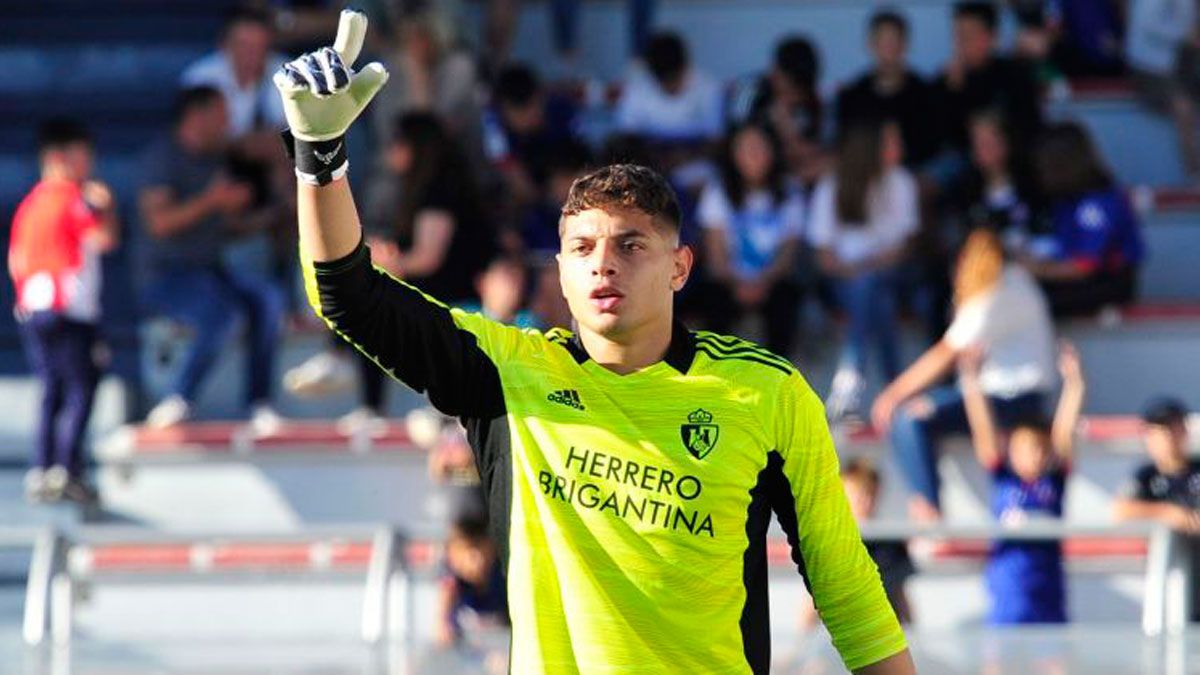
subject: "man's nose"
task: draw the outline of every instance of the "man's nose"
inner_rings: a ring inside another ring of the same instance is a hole
[[[594,276],[607,277],[615,275],[617,270],[616,265],[616,254],[615,247],[605,240],[598,242],[592,254],[592,265],[593,269],[592,273]]]

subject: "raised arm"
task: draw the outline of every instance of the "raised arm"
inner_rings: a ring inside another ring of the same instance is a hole
[[[982,352],[976,348],[965,351],[960,358],[960,383],[973,446],[979,463],[990,471],[1001,464],[1003,460],[999,436],[991,407],[980,385],[979,376],[982,360]]]
[[[372,266],[346,175],[349,167],[342,135],[388,78],[381,65],[372,63],[354,74],[348,66],[359,52],[366,29],[366,17],[358,12],[344,11],[334,47],[307,54],[285,65],[275,76],[290,127],[285,139],[296,164],[301,259],[310,303],[331,328],[393,376],[418,391],[427,392],[433,405],[446,414],[474,418],[493,417],[503,408],[496,362],[515,341],[515,330],[449,308]]]
[[[1086,392],[1086,383],[1078,353],[1073,344],[1064,340],[1060,345],[1059,368],[1063,383],[1062,390],[1052,425],[1052,444],[1059,461],[1065,465],[1071,461],[1073,452],[1075,433],[1080,419]]]

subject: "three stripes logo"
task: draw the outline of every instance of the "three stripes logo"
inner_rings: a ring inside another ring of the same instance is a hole
[[[577,390],[571,389],[564,389],[552,392],[547,396],[547,400],[574,408],[581,411],[586,409],[582,403]]]

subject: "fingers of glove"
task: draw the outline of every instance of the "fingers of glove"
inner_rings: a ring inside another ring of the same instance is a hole
[[[282,66],[273,76],[273,81],[275,85],[282,93],[291,94],[309,89],[307,81],[300,73],[293,64],[289,63]]]
[[[351,75],[338,54],[332,49],[327,47],[320,50],[316,56],[322,67],[322,71],[329,89],[332,93],[340,92],[350,84]]]
[[[389,75],[386,69],[379,62],[374,62],[365,66],[354,75],[350,84],[350,94],[359,109],[365,107],[382,86],[386,83]]]
[[[333,49],[338,52],[346,66],[352,66],[361,51],[367,28],[368,20],[364,13],[352,10],[343,10],[340,15],[338,30]]]
[[[319,97],[324,97],[331,94],[328,78],[320,59],[318,58],[319,52],[306,53],[297,60],[301,64],[299,70],[308,82],[313,94]]]

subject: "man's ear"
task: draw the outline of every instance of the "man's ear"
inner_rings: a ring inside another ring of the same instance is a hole
[[[690,246],[681,243],[675,250],[673,256],[674,269],[671,281],[671,287],[673,291],[678,292],[682,290],[688,279],[694,263],[694,254]]]

